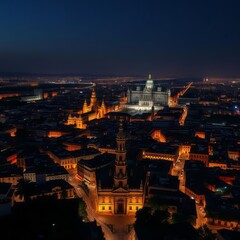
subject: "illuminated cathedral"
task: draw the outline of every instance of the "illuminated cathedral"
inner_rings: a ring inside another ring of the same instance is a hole
[[[104,214],[112,214],[135,215],[137,210],[143,207],[144,201],[144,197],[143,182],[140,176],[138,170],[127,165],[126,154],[127,154],[126,147],[126,138],[125,134],[123,130],[123,125],[121,120],[118,134],[116,139],[117,145],[115,162],[113,166],[105,167],[104,169],[100,169],[96,172],[97,184],[97,212]]]
[[[155,86],[150,73],[148,80],[147,80],[144,88],[142,90],[140,86],[137,86],[135,90],[131,90],[129,89],[127,93],[127,102],[128,108],[132,109],[141,110],[151,110],[153,106],[155,109],[159,109],[163,107],[164,106],[168,106],[170,101],[170,89],[164,90],[159,86]]]
[[[101,103],[99,106],[97,99],[96,93],[94,87],[91,94],[90,102],[89,106],[86,99],[85,99],[82,110],[75,114],[70,114],[68,117],[68,119],[66,125],[75,125],[77,129],[78,128],[82,129],[86,129],[87,123],[87,122],[92,120],[97,119],[103,118],[105,114],[111,111],[115,110],[116,107],[106,107],[104,100],[103,99]]]

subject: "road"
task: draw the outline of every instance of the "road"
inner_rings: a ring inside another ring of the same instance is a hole
[[[81,184],[81,181],[77,178],[76,177],[76,173],[72,172],[70,174],[69,183],[75,188],[76,194],[86,202],[87,208],[88,217],[90,221],[92,221],[96,220],[97,224],[101,226],[104,233],[106,239],[109,240],[134,240],[135,238],[135,233],[133,229],[129,232],[128,231],[128,226],[134,223],[136,217],[124,216],[100,215],[95,211],[93,207],[94,203],[94,198],[92,197],[88,197],[86,194],[79,185]],[[113,226],[114,232],[110,231],[109,225]],[[90,192],[91,191],[95,191],[93,187],[89,187]]]
[[[192,82],[190,83],[184,88],[174,96],[171,97],[171,101],[170,103],[171,107],[176,107],[178,104],[178,98],[184,95],[192,85],[194,83]]]
[[[181,126],[184,126],[185,120],[188,114],[188,107],[185,106],[183,109],[183,112],[180,118],[179,122]]]
[[[180,156],[178,160],[177,159],[176,163],[173,164],[172,174],[173,176],[177,176],[180,177],[182,173],[183,167],[184,169],[185,159]]]
[[[204,210],[204,207],[203,206],[196,203],[197,218],[196,223],[196,228],[198,228],[203,225],[206,224],[206,217],[205,219],[206,214]]]
[[[185,193],[184,172],[183,173],[185,161],[189,158],[188,157],[184,155],[181,155],[176,163],[175,163],[172,171],[172,175],[177,176],[178,176],[179,182],[179,190]],[[196,203],[195,202],[196,206],[196,214],[197,212],[196,226],[194,227],[198,228],[202,225],[206,224],[206,221],[204,208],[203,206]]]

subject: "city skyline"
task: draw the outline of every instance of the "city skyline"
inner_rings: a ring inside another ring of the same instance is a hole
[[[222,1],[181,2],[175,1],[164,3],[157,1],[112,1],[84,3],[80,1],[36,1],[32,2],[27,0],[19,2],[15,1],[1,3],[0,14],[0,24],[2,31],[0,42],[0,72],[61,73],[111,74],[120,75],[145,75],[150,72],[155,76],[164,77],[194,76],[198,77],[209,76],[239,76],[239,57],[240,49],[239,44],[240,36],[238,23],[240,19],[238,12],[240,3],[233,1],[229,3]]]
[[[240,106],[240,81],[232,81],[190,78],[178,80],[172,79],[165,81],[155,80],[150,74],[144,83],[131,77],[101,78],[91,81],[72,76],[60,77],[21,77],[6,77],[0,81],[0,160],[0,221],[3,227],[0,239],[34,239],[38,236],[49,239],[90,239],[94,235],[96,240],[151,239],[212,239],[221,240],[220,236],[232,236],[228,239],[239,239],[240,151],[240,130],[239,126]]]
[[[159,0],[102,0],[85,1],[81,0],[13,0],[0,2],[0,222],[1,228],[0,239],[37,239],[126,240],[172,239],[179,240],[240,240],[240,54],[239,1],[207,0],[196,1],[178,0],[163,1]]]

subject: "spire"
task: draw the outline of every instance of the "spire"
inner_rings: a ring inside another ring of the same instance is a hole
[[[107,112],[107,110],[104,99],[102,101],[101,108],[103,112],[103,114],[106,114]]]
[[[105,103],[103,98],[102,100],[101,107],[105,107]]]
[[[151,74],[149,74],[148,79],[149,80],[151,80],[152,77]]]
[[[89,112],[88,111],[88,107],[86,99],[84,100],[83,109],[83,113]]]

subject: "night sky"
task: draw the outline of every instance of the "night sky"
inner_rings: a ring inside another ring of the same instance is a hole
[[[151,73],[156,76],[240,76],[240,0],[163,0],[62,0],[0,0],[0,72],[62,73],[69,73],[139,75]]]

